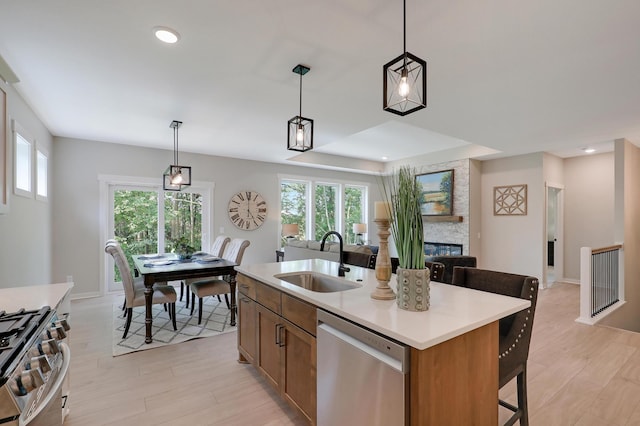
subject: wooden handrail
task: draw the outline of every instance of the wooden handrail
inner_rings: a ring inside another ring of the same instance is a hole
[[[614,245],[596,249],[592,249],[592,255],[606,252],[613,251],[617,250],[622,249],[623,245],[621,244],[617,244],[619,245]]]

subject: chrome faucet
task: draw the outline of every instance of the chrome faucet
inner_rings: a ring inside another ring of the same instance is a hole
[[[343,277],[345,276],[345,272],[349,272],[351,269],[345,266],[343,260],[344,255],[343,246],[343,239],[340,233],[336,231],[328,231],[322,238],[320,250],[324,251],[325,242],[327,238],[331,235],[336,235],[339,240],[339,256],[340,264],[338,270],[338,276]]]

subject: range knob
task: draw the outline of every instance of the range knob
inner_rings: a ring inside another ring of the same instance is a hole
[[[52,369],[46,355],[38,355],[40,356],[33,357],[27,362],[25,366],[27,370],[35,369],[39,369],[43,373],[47,373]]]
[[[26,370],[22,371],[13,381],[12,379],[10,386],[13,393],[17,396],[23,396],[27,394],[33,390],[44,384],[45,380],[41,370],[36,368],[37,369]]]
[[[60,352],[60,348],[58,344],[57,340],[53,339],[43,340],[40,346],[42,351],[42,354],[47,355],[51,355],[56,354]]]
[[[61,340],[67,337],[67,336],[63,327],[61,326],[52,325],[49,329],[45,330],[42,334],[43,339],[52,339]]]
[[[29,351],[29,355],[32,357],[37,357],[43,355],[52,355],[60,352],[60,349],[58,343],[55,339],[47,339],[49,340],[44,340],[36,346]]]
[[[69,331],[70,329],[67,319],[60,319],[56,321],[55,320],[54,325],[57,327],[62,327],[64,331]]]

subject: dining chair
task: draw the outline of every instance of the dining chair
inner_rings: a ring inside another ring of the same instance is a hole
[[[125,303],[126,309],[125,313],[126,319],[126,323],[124,333],[122,338],[125,339],[128,333],[131,324],[134,307],[145,306],[144,284],[142,288],[134,284],[134,280],[128,263],[125,255],[119,244],[107,243],[105,246],[105,251],[112,256],[117,267],[120,273],[125,294]],[[175,290],[172,286],[164,285],[154,285],[152,299],[152,304],[167,304],[169,315],[172,320],[174,331],[177,331],[175,308],[175,304],[177,297]]]
[[[224,254],[225,249],[227,245],[231,240],[229,236],[219,235],[214,241],[209,252],[210,255],[220,257]],[[202,280],[202,278],[195,279],[192,278],[181,281],[180,297],[179,300],[182,301],[183,297],[183,292],[186,293],[186,308],[190,307],[189,306],[189,300],[190,296],[189,287],[191,283]]]
[[[534,277],[467,267],[454,266],[453,271],[452,284],[469,288],[525,299],[531,301],[531,307],[499,320],[499,388],[503,387],[515,377],[517,377],[517,393],[518,407],[499,399],[499,404],[514,413],[504,425],[509,426],[519,420],[521,426],[528,426],[527,384],[526,380],[527,364],[539,283],[538,279]]]
[[[445,265],[440,262],[433,262],[425,261],[425,266],[430,269],[430,280],[439,282],[443,282],[444,275],[445,271]]]
[[[202,316],[203,298],[207,296],[217,296],[224,294],[227,307],[230,308],[228,295],[231,290],[227,279],[217,277],[212,279],[198,280],[190,284],[191,298],[191,316],[193,314],[195,303],[195,298],[198,297],[199,301],[199,305],[198,324],[201,324]],[[246,249],[250,244],[250,240],[245,240],[237,238],[232,240],[227,246],[222,257],[239,265],[241,264],[242,258]]]

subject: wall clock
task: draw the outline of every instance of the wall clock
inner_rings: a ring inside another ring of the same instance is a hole
[[[267,216],[267,204],[262,195],[254,191],[241,191],[232,196],[228,205],[228,216],[232,223],[238,228],[244,230],[255,230],[263,224]]]

